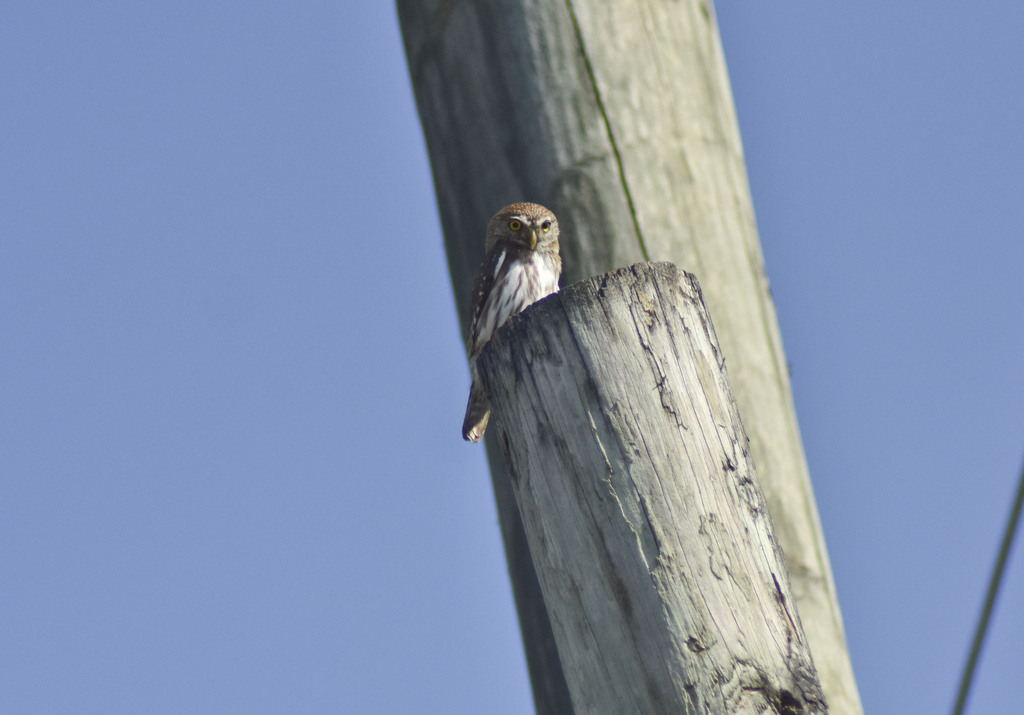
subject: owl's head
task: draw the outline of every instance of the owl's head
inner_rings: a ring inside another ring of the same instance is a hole
[[[558,252],[559,227],[555,215],[545,207],[534,203],[516,203],[505,207],[494,216],[488,224],[486,242],[487,252],[499,241],[507,242],[531,250]]]

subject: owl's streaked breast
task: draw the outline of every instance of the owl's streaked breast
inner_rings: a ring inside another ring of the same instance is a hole
[[[509,260],[506,250],[502,250],[495,260],[494,284],[481,309],[479,327],[471,350],[475,356],[497,329],[512,316],[534,302],[558,290],[560,266],[557,256],[531,251]]]

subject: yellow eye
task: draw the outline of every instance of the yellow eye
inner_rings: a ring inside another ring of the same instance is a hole
[[[541,226],[543,231],[546,232],[550,231],[551,226],[551,222],[549,221],[544,221]]]
[[[512,219],[508,224],[509,228],[513,231],[518,231],[522,228],[522,224],[520,221]]]

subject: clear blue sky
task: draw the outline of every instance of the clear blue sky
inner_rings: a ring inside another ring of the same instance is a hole
[[[0,713],[525,713],[531,702],[482,449],[458,435],[468,382],[427,164],[392,4],[387,2],[14,2],[0,11]],[[977,4],[726,0],[718,6],[767,264],[792,372],[797,407],[863,699],[870,713],[945,712],[950,704],[1024,453],[1024,4],[1006,1]],[[972,713],[1012,713],[1024,699],[1024,553],[1018,544],[975,690]]]

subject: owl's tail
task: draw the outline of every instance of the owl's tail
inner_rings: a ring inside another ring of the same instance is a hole
[[[463,436],[466,441],[478,442],[482,439],[490,417],[490,404],[485,391],[481,385],[474,381],[470,391],[463,427]]]

